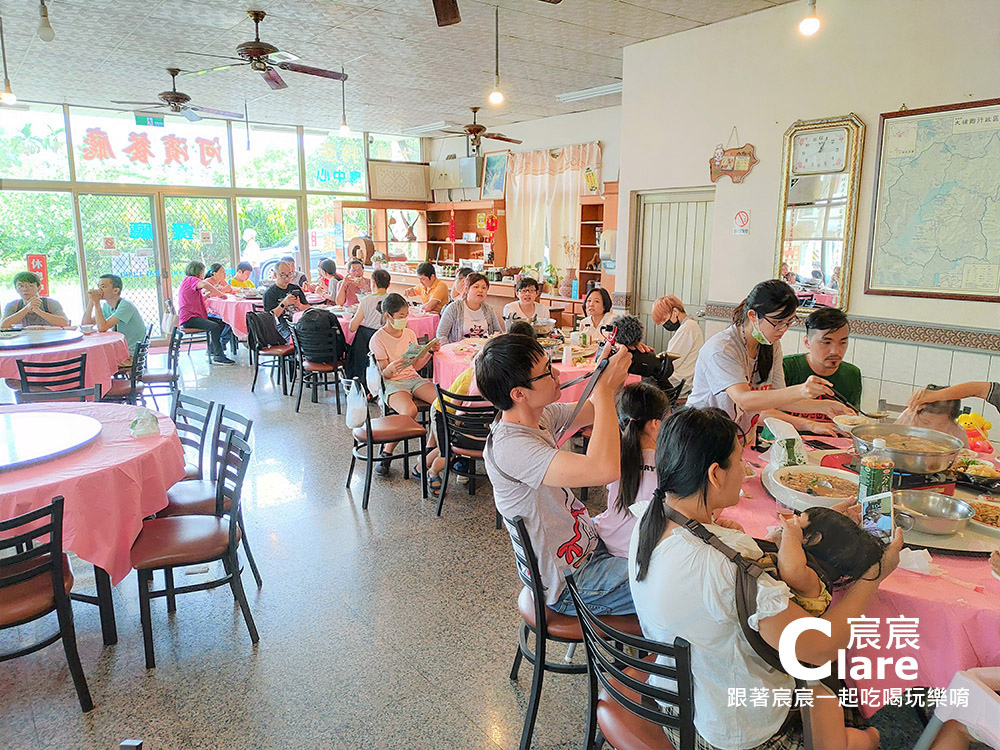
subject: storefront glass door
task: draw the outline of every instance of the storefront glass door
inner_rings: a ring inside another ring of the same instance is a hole
[[[196,260],[204,263],[206,269],[214,263],[222,263],[227,270],[227,278],[233,275],[229,210],[230,201],[225,198],[210,198],[166,195],[164,201],[165,225],[171,294],[176,298],[176,291],[185,275],[185,269],[189,262]]]

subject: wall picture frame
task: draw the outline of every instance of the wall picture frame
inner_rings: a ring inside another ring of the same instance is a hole
[[[510,152],[506,151],[491,152],[484,155],[481,185],[481,200],[503,200],[505,196],[505,185],[508,159]]]

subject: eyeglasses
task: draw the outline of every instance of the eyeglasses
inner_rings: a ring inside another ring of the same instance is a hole
[[[548,362],[548,366],[545,372],[537,376],[529,378],[527,381],[528,384],[547,378],[553,377],[555,373],[552,367],[552,362],[550,359]]]
[[[276,275],[280,278],[291,278],[292,274],[290,273],[279,273]]]
[[[776,331],[786,331],[792,326],[796,319],[794,315],[782,321],[778,322],[765,315],[763,319],[767,321]]]

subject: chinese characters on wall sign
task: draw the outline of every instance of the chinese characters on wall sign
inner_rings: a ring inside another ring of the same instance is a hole
[[[188,139],[174,134],[166,134],[159,139],[162,144],[162,156],[155,151],[148,135],[144,132],[131,132],[128,136],[128,144],[120,148],[131,163],[149,164],[151,159],[162,158],[164,165],[168,166],[172,164],[183,165],[189,161]],[[117,159],[108,133],[100,128],[88,128],[84,137],[82,147],[82,158],[86,161],[101,161]],[[222,163],[222,148],[219,137],[211,138],[196,137],[194,142],[198,150],[198,158],[202,166],[207,167]]]

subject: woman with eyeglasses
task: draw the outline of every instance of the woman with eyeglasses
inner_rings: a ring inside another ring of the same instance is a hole
[[[772,410],[802,411],[810,413],[821,412],[832,416],[854,413],[833,398],[832,386],[826,379],[811,375],[804,383],[789,387],[785,386],[780,339],[795,321],[798,301],[792,287],[782,280],[769,280],[757,284],[734,312],[732,325],[709,339],[700,350],[695,369],[692,391],[687,404],[696,407],[717,407],[726,412],[747,435],[751,436],[761,416]]]

